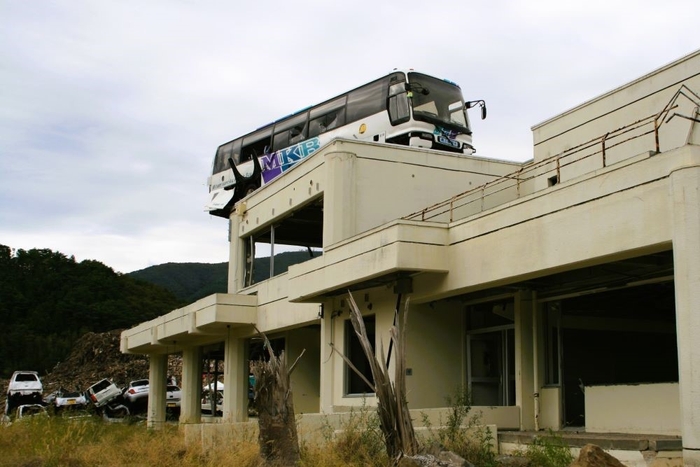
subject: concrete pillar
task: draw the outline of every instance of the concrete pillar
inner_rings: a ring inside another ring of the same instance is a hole
[[[327,300],[324,304],[324,317],[320,320],[321,326],[320,347],[321,351],[320,374],[320,397],[319,404],[321,413],[333,414],[333,362],[334,358],[330,343],[336,343],[333,339],[335,319],[332,316],[335,310],[339,306],[334,304],[334,300]]]
[[[324,195],[323,240],[324,246],[329,245],[348,238],[356,233],[356,186],[355,173],[356,155],[348,152],[330,152],[325,154],[326,179]]]
[[[673,244],[676,315],[679,369],[679,382],[684,465],[689,466],[700,466],[700,338],[700,261],[700,167],[688,167],[671,173],[671,186],[673,221]]]
[[[535,428],[534,394],[534,370],[533,323],[533,295],[531,291],[519,291],[515,297],[515,379],[516,392],[515,403],[521,408],[520,419],[520,430],[531,430]]]
[[[201,346],[187,347],[183,349],[183,360],[181,389],[182,393],[181,406],[180,423],[184,424],[193,423],[200,423],[201,419],[202,368]]]
[[[246,266],[245,259],[245,241],[239,237],[241,222],[243,218],[243,212],[240,216],[234,209],[231,214],[230,218],[229,249],[230,249],[229,256],[228,293],[236,293],[244,287],[245,270]]]
[[[153,354],[149,356],[149,392],[147,414],[147,427],[153,429],[161,429],[165,423],[166,407],[166,393],[167,367],[168,355]]]
[[[224,422],[235,422],[246,421],[248,417],[247,404],[248,406],[248,378],[249,374],[246,339],[232,337],[228,336],[225,341],[224,372],[224,385],[223,418]]]

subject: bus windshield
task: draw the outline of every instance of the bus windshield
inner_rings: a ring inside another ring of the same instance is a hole
[[[412,92],[412,101],[414,120],[423,121],[448,128],[466,134],[471,134],[466,114],[461,89],[455,84],[419,73],[412,72],[408,74],[409,86]]]

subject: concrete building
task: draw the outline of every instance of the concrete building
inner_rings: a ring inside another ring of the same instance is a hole
[[[700,467],[700,117],[700,50],[533,127],[534,159],[518,163],[373,143],[335,140],[289,172],[240,201],[230,218],[229,293],[213,295],[123,332],[121,351],[151,356],[149,424],[154,427],[165,420],[164,386],[167,354],[182,353],[184,365],[181,422],[196,431],[207,424],[200,410],[204,359],[220,360],[225,389],[221,425],[247,420],[248,358],[255,350],[256,328],[268,335],[293,360],[306,350],[292,378],[296,412],[307,414],[338,414],[375,401],[364,385],[331,348],[331,344],[362,366],[349,325],[348,290],[359,304],[378,351],[386,352],[397,305],[401,316],[408,296],[407,386],[411,410],[428,411],[444,408],[446,397],[462,387],[469,387],[474,405],[482,409],[485,422],[504,430],[577,429],[588,432],[681,436],[683,463]],[[254,243],[308,246],[316,255],[278,275],[272,266],[268,279],[253,284],[250,259]]]

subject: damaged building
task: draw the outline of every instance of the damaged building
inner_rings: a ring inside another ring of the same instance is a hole
[[[240,200],[228,215],[230,244],[228,293],[213,295],[122,332],[121,351],[150,355],[149,425],[156,426],[165,420],[166,356],[176,353],[183,356],[181,424],[199,437],[247,420],[249,365],[258,344],[257,326],[292,362],[305,350],[292,376],[295,410],[311,421],[315,414],[339,414],[376,402],[364,383],[330,347],[341,349],[362,370],[365,360],[350,329],[348,292],[357,300],[378,353],[388,348],[390,327],[410,296],[406,351],[406,381],[410,408],[418,413],[444,410],[446,397],[463,387],[470,390],[473,405],[498,432],[577,429],[589,433],[646,434],[681,438],[677,453],[688,466],[700,464],[700,125],[700,50],[533,127],[534,159],[521,163],[374,142],[334,139],[281,176]],[[292,245],[308,248],[309,259],[278,274],[272,260],[267,280],[253,281],[251,271],[256,244],[269,246]],[[219,362],[223,392],[222,417],[201,415],[202,374],[211,368],[210,361]]]

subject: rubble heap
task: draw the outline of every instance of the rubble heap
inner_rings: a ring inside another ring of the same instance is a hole
[[[48,375],[42,376],[45,393],[49,393],[62,387],[69,390],[84,390],[96,382],[104,378],[110,379],[121,387],[125,386],[129,381],[148,377],[149,366],[148,357],[144,355],[132,355],[120,353],[120,329],[103,333],[88,332],[76,341],[68,358],[64,361],[58,363]]]
[[[131,381],[137,379],[147,379],[149,374],[149,358],[145,355],[123,354],[120,350],[120,338],[121,330],[115,330],[103,333],[88,332],[76,341],[70,354],[66,360],[59,363],[47,375],[40,375],[43,385],[45,395],[62,388],[69,390],[85,391],[88,387],[104,378],[111,379],[118,387],[124,387]],[[174,377],[179,383],[181,379],[182,365],[181,357],[176,355],[170,355],[168,361],[168,376]],[[0,381],[0,403],[4,404],[7,382]]]

